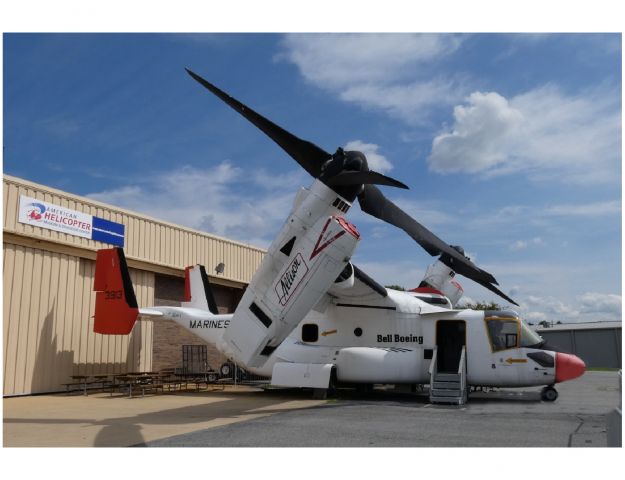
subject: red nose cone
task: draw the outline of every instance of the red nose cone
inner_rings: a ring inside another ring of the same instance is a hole
[[[585,371],[585,363],[577,356],[558,352],[556,355],[556,361],[555,382],[562,382],[576,378],[582,375]]]

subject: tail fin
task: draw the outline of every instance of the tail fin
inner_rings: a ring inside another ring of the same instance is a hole
[[[199,308],[204,310],[208,310],[215,315],[219,314],[217,306],[208,278],[205,267],[201,265],[185,268],[185,300],[183,306]]]
[[[96,293],[94,332],[102,334],[125,335],[130,333],[139,314],[138,306],[129,273],[123,249],[117,248],[97,250],[94,289]]]

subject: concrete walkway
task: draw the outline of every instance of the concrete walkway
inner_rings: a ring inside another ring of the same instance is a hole
[[[3,398],[3,447],[119,447],[130,446],[178,435],[268,416],[281,412],[324,404],[325,400],[311,400],[309,395],[286,395],[277,391],[262,392],[259,388],[239,386],[227,387],[223,391],[177,392],[131,398],[107,393],[95,393],[88,396],[59,394],[8,398]]]

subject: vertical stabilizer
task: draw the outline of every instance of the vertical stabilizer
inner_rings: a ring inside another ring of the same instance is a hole
[[[197,265],[190,267],[186,267],[185,272],[185,300],[181,305],[185,307],[192,307],[209,311],[215,315],[219,314],[218,309],[208,278],[205,267],[201,265]]]
[[[94,288],[96,292],[96,301],[94,321],[94,332],[102,334],[125,335],[130,333],[139,314],[138,306],[128,270],[124,253],[122,248],[97,250]]]

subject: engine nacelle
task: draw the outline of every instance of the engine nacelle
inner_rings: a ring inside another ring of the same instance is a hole
[[[295,203],[295,208],[272,243],[248,286],[218,347],[226,355],[247,368],[263,366],[279,345],[319,301],[345,269],[360,239],[360,235],[355,227],[345,220],[341,206],[347,204],[340,199],[334,191],[317,179],[309,190],[301,191]]]
[[[463,289],[459,283],[454,279],[455,273],[452,269],[439,260],[438,260],[428,268],[420,286],[428,286],[437,290],[444,294],[451,302],[452,306],[456,305],[463,295]]]
[[[421,349],[408,349],[394,350],[382,348],[362,347],[350,347],[341,349],[336,361],[337,371],[337,380],[344,382],[365,383],[417,383],[425,379],[419,378],[420,364],[423,354]]]

